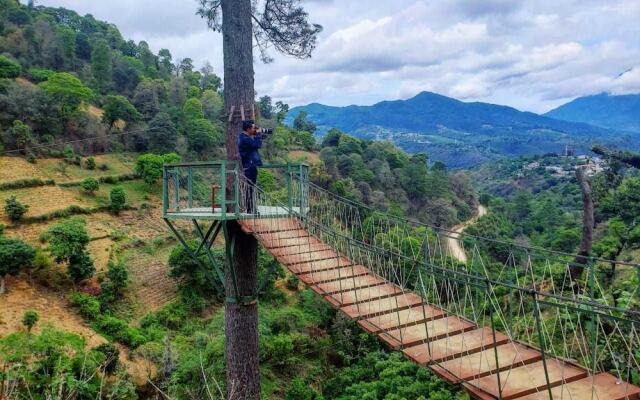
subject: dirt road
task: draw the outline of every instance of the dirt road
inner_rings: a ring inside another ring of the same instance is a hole
[[[466,227],[476,222],[477,219],[487,213],[486,207],[482,205],[478,205],[478,209],[476,215],[470,219],[464,222],[453,227],[451,237],[447,237],[447,243],[449,251],[452,257],[453,257],[466,264],[468,258],[459,239],[460,235]]]

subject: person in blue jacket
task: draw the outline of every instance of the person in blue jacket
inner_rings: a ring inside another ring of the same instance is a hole
[[[262,135],[258,134],[256,126],[253,120],[244,120],[242,123],[242,131],[239,135],[238,142],[238,148],[241,159],[243,171],[246,178],[254,185],[257,183],[258,167],[262,166],[262,162],[259,151],[262,145]],[[255,213],[254,189],[251,185],[245,194],[247,213]]]

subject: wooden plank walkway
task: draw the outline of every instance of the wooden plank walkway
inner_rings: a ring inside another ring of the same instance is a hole
[[[244,231],[254,234],[267,250],[309,287],[354,320],[365,330],[378,336],[380,340],[392,348],[401,351],[411,360],[430,369],[445,380],[461,385],[474,397],[480,399],[516,399],[535,400],[550,399],[541,352],[531,346],[511,340],[501,332],[493,332],[491,328],[476,326],[473,322],[447,312],[435,305],[428,304],[419,296],[381,278],[364,266],[352,262],[306,231],[297,219],[290,218],[239,220]],[[552,393],[554,399],[640,400],[640,388],[619,380],[615,376],[605,373],[590,375],[584,368],[566,361],[547,357],[546,366]]]

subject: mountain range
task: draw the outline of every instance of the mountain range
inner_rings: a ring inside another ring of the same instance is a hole
[[[640,132],[640,94],[620,95],[616,96],[605,93],[595,95],[580,97],[549,112],[543,115],[553,118],[577,122],[582,122],[598,126],[617,130],[633,132]]]
[[[472,167],[488,160],[538,153],[562,153],[568,145],[578,154],[588,152],[593,143],[616,147],[640,144],[640,130],[619,128],[620,124],[593,123],[593,121],[581,121],[578,111],[572,111],[573,120],[565,120],[562,116],[554,118],[550,116],[520,111],[511,107],[479,102],[464,102],[431,92],[423,92],[407,100],[384,101],[368,106],[333,107],[315,103],[293,108],[285,121],[291,123],[300,111],[306,111],[309,119],[318,126],[318,136],[323,135],[329,128],[337,128],[362,139],[391,140],[408,152],[426,152],[432,160],[439,160],[454,168]],[[566,113],[560,108],[549,114]],[[601,121],[606,121],[606,115],[602,116]],[[629,120],[620,116],[619,121]],[[580,109],[579,105],[570,109]],[[624,126],[633,128],[633,124]]]

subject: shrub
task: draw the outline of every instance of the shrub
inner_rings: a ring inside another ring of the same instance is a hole
[[[93,350],[104,355],[105,359],[103,366],[105,374],[111,375],[114,373],[117,367],[120,353],[117,347],[111,343],[104,343],[93,349]]]
[[[146,338],[140,330],[129,326],[126,321],[117,318],[112,316],[104,315],[97,319],[96,324],[97,329],[104,334],[109,336],[124,344],[134,348],[146,342]]]
[[[11,221],[16,222],[22,219],[23,215],[28,211],[29,206],[23,204],[18,201],[15,196],[12,196],[5,201],[5,212]]]
[[[122,187],[113,187],[110,192],[110,207],[111,211],[117,214],[126,207],[126,193]]]
[[[68,261],[72,255],[78,255],[83,252],[90,239],[85,227],[85,220],[78,218],[74,218],[69,220],[61,222],[51,228],[46,232],[45,237],[49,242],[51,254],[55,257],[57,262]]]
[[[32,82],[36,83],[40,83],[48,80],[49,76],[54,73],[54,71],[46,69],[34,68],[30,68],[27,72],[29,78]]]
[[[20,272],[22,267],[28,267],[32,266],[35,254],[35,250],[28,244],[18,239],[11,239],[3,237],[0,237],[0,294],[2,294],[4,290],[4,279],[6,274],[16,275]]]
[[[299,278],[295,275],[291,274],[287,277],[286,282],[286,287],[290,290],[298,290],[299,286]]]
[[[93,195],[98,189],[99,191],[99,184],[97,180],[94,178],[90,177],[85,179],[84,179],[81,184],[82,189],[89,194]]]
[[[25,188],[44,186],[51,185],[55,185],[55,181],[50,179],[44,180],[37,178],[32,178],[30,179],[22,179],[14,181],[4,183],[0,184],[0,190],[9,190]]]
[[[92,157],[88,157],[85,162],[85,165],[86,169],[91,170],[95,170],[96,166],[96,163],[94,158]]]
[[[92,257],[85,251],[70,256],[68,265],[67,272],[69,276],[74,282],[74,283],[78,283],[93,276],[95,272],[95,268],[94,263]]]
[[[80,315],[88,320],[92,320],[96,318],[100,315],[100,304],[98,300],[94,297],[83,293],[77,292],[72,292],[69,299],[72,304],[73,305],[78,308]]]
[[[7,78],[11,79],[16,78],[20,75],[21,69],[20,64],[4,56],[0,55],[0,79]]]
[[[102,171],[106,171],[110,169],[110,168],[109,164],[105,163],[101,163],[99,167],[100,170]]]
[[[174,163],[180,161],[180,157],[175,153],[171,153],[162,155],[150,154],[145,154],[137,157],[135,169],[137,174],[142,177],[145,182],[149,184],[152,184],[162,177],[162,169],[164,164]]]
[[[28,332],[31,332],[32,329],[35,325],[39,319],[39,318],[38,314],[34,311],[32,310],[28,310],[23,314],[22,323],[27,329]]]

